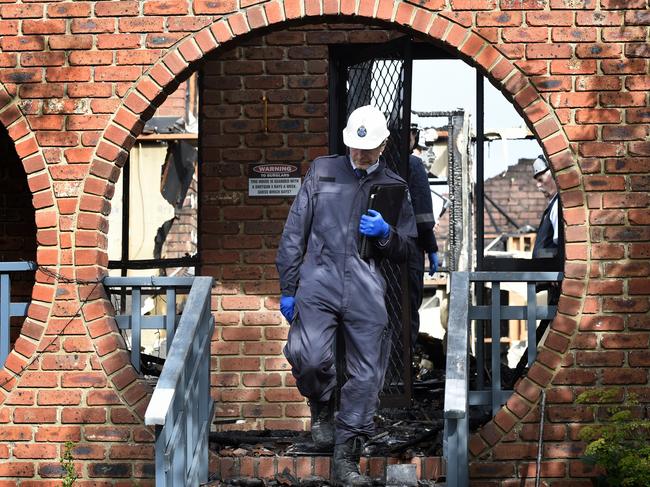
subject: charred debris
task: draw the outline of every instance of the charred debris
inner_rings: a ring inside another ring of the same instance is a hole
[[[438,457],[442,456],[444,422],[443,418],[445,363],[444,345],[442,341],[421,333],[414,352],[412,405],[408,408],[381,408],[376,416],[376,434],[367,440],[363,454],[367,457],[394,457],[405,463],[417,456]],[[332,451],[320,451],[314,446],[309,432],[286,430],[271,430],[241,431],[210,432],[210,449],[221,456],[241,457],[246,456],[330,456]],[[273,481],[254,478],[241,478],[224,481],[213,480],[209,485],[219,486],[330,486],[325,479],[315,477],[311,479],[296,479],[290,472],[278,473]],[[470,428],[473,432],[492,417],[488,410],[471,407],[470,412]],[[512,369],[502,366],[504,383],[514,381]],[[476,364],[472,356],[470,363],[470,376],[476,376]],[[415,484],[420,486],[441,485],[430,481],[420,481]],[[385,480],[376,479],[375,485],[388,485]]]

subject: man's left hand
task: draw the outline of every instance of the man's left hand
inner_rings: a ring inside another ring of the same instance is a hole
[[[381,214],[375,210],[369,209],[367,214],[362,215],[360,220],[359,231],[362,234],[370,237],[387,238],[390,233],[390,227],[384,220]]]
[[[439,263],[438,254],[435,252],[430,252],[428,256],[429,258],[429,276],[432,276],[437,272]]]
[[[294,317],[295,299],[293,296],[282,295],[280,301],[280,309],[282,314],[289,323],[291,323]]]

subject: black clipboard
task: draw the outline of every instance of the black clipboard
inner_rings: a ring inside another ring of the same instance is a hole
[[[381,214],[384,220],[393,227],[397,225],[401,211],[406,189],[406,186],[402,184],[387,184],[383,185],[372,185],[369,195],[367,207],[365,213],[370,209],[375,210]],[[359,243],[359,253],[361,258],[364,259],[371,257],[372,251],[372,243],[369,237],[362,234]]]

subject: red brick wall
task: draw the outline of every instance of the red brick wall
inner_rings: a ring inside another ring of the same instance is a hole
[[[578,460],[584,445],[576,440],[576,431],[595,420],[587,410],[573,406],[574,397],[584,388],[604,385],[639,394],[648,403],[649,298],[648,166],[648,0],[433,0],[424,3],[301,1],[244,2],[241,12],[234,2],[151,1],[1,3],[0,8],[0,121],[9,132],[28,177],[37,228],[38,264],[53,267],[64,279],[53,280],[45,273],[37,273],[28,319],[0,377],[1,478],[39,481],[60,475],[57,462],[66,438],[78,442],[75,454],[82,478],[128,485],[148,474],[152,433],[141,424],[149,390],[133,371],[111,315],[113,309],[93,283],[70,284],[67,279],[91,281],[105,275],[106,219],[115,180],[143,121],[210,54],[222,55],[220,45],[268,25],[284,30],[284,21],[306,17],[355,15],[355,22],[370,17],[422,33],[480,67],[519,108],[544,146],[560,185],[567,224],[567,264],[559,313],[528,377],[521,381],[508,405],[472,439],[472,474],[486,485],[517,485],[534,476],[534,459],[526,453],[535,447],[541,389],[548,391],[542,477],[554,485],[587,485],[589,473]],[[215,298],[215,307],[230,302],[218,325],[236,329],[251,305],[274,309],[276,299],[236,294]],[[270,252],[273,234],[258,233],[259,238]],[[255,222],[241,218],[235,225],[251,228]],[[270,262],[254,263],[251,268],[271,269]],[[250,339],[237,347],[265,342]]]

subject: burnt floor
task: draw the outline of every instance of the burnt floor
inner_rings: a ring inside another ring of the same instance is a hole
[[[362,459],[362,472],[372,477],[375,485],[396,485],[386,483],[386,467],[392,464],[417,464],[418,486],[444,485],[442,461],[444,386],[445,367],[446,359],[441,341],[422,334],[418,339],[414,362],[420,365],[413,368],[412,402],[409,408],[382,408],[375,417],[376,433],[366,442]],[[211,476],[209,486],[328,486],[331,472],[331,451],[321,451],[314,446],[309,433],[285,430],[238,431],[229,430],[225,432],[211,432],[210,437],[210,450],[219,460],[219,467]],[[474,431],[491,419],[491,414],[484,408],[471,407],[470,412],[470,430]],[[506,382],[515,382],[514,371],[502,366],[502,375]],[[470,381],[475,375],[476,363],[470,363]]]

